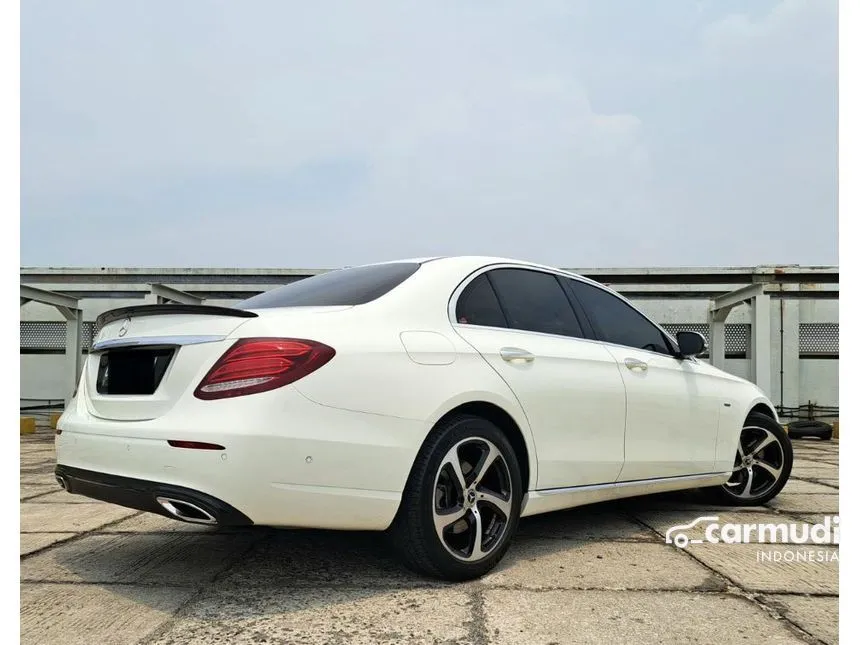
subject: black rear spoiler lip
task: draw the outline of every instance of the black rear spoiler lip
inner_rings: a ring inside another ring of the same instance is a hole
[[[206,305],[172,304],[149,304],[124,307],[108,311],[98,316],[96,320],[96,327],[100,328],[109,323],[120,319],[159,315],[181,314],[219,316],[246,318],[255,318],[259,315],[251,311],[226,307]]]

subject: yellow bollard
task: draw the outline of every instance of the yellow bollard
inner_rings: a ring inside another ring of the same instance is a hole
[[[57,428],[57,424],[60,417],[61,417],[61,413],[52,413],[50,416],[50,428],[55,429]]]
[[[28,434],[32,434],[36,432],[36,421],[34,417],[25,417],[21,416],[20,419],[20,435]]]
[[[839,435],[839,423],[838,419],[832,423],[833,433],[832,437],[836,439],[838,439]]]

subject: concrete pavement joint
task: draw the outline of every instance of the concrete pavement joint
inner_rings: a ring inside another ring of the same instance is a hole
[[[41,502],[32,502],[32,500],[45,496],[54,494],[57,492],[63,490],[58,487],[57,489],[53,489],[49,491],[34,494],[20,499],[21,503],[25,502],[36,503],[43,503]]]
[[[793,510],[789,511],[766,506],[765,508],[772,514],[800,522],[805,522],[809,521],[803,516],[815,515],[819,514],[824,515],[835,515],[832,513],[823,513],[819,510],[811,511],[799,511]]]
[[[23,585],[47,585],[66,586],[70,585],[81,586],[104,587],[133,587],[167,589],[188,589],[193,588],[197,585],[191,584],[183,584],[164,582],[150,582],[140,581],[136,582],[122,581],[116,581],[64,580],[22,578],[19,582]]]
[[[467,624],[467,631],[469,635],[470,642],[474,645],[488,645],[490,636],[488,630],[487,620],[483,590],[478,584],[473,584],[473,588],[469,592],[469,606],[471,619]]]
[[[820,639],[819,639],[785,615],[781,609],[778,609],[767,601],[764,594],[752,593],[742,595],[744,598],[764,611],[773,618],[780,621],[784,621],[789,627],[798,636],[812,645],[828,645]]]
[[[206,582],[198,585],[195,592],[179,605],[170,618],[148,635],[138,641],[139,645],[143,645],[154,642],[175,626],[180,619],[187,615],[190,609],[203,595],[206,589],[228,574],[252,553],[260,543],[271,539],[273,533],[260,534],[256,540],[251,540],[244,550],[231,562],[221,570],[217,572]]]
[[[71,543],[93,534],[97,531],[114,525],[132,518],[140,516],[145,511],[140,511],[131,515],[122,517],[98,526],[98,527],[78,533],[68,538],[57,541],[26,554],[20,556],[21,561],[42,553],[59,545],[63,545]]]
[[[708,570],[717,578],[723,581],[726,585],[725,593],[741,598],[754,605],[775,620],[783,621],[797,636],[811,645],[826,645],[825,643],[791,620],[781,611],[763,602],[760,594],[750,591],[727,575],[709,565],[693,554],[689,549],[675,549],[681,551],[687,556]],[[631,519],[661,536],[659,531],[631,515]],[[777,591],[773,593],[783,593]]]
[[[527,535],[515,536],[516,543],[525,542],[546,540],[565,541],[579,541],[592,542],[599,541],[602,543],[624,543],[647,544],[654,544],[654,540],[646,537],[620,537],[614,536],[592,538],[586,537],[531,534]]]
[[[531,587],[519,584],[489,583],[483,584],[484,590],[501,591],[518,591],[539,593],[550,592],[593,592],[598,591],[629,592],[663,594],[668,593],[706,595],[722,595],[726,593],[726,588],[720,587],[695,586],[687,588],[680,588],[676,587],[668,588],[617,586],[568,586],[546,585],[538,587]]]
[[[833,490],[839,492],[839,487],[828,483],[823,481],[819,481],[819,479],[802,476],[796,476],[792,475],[791,479],[794,480],[803,481],[807,483],[813,483],[829,487],[835,489]],[[825,493],[804,493],[807,494],[827,494]],[[803,493],[793,493],[796,494],[805,494]]]

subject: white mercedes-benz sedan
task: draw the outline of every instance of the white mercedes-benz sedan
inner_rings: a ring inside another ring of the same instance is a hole
[[[777,495],[790,475],[793,451],[772,404],[757,386],[696,359],[706,348],[702,335],[681,331],[673,338],[620,295],[586,278],[545,266],[498,258],[456,257],[398,261],[336,270],[273,289],[231,307],[168,304],[127,307],[103,314],[75,396],[58,423],[56,478],[66,491],[190,522],[217,525],[251,525],[387,531],[406,564],[418,572],[454,581],[485,575],[503,557],[522,517],[605,500],[673,490],[703,488],[728,505],[758,505]]]

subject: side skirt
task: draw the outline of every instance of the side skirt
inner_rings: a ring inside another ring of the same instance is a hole
[[[610,500],[679,490],[722,485],[730,478],[731,472],[701,474],[610,483],[606,484],[592,485],[532,491],[526,494],[521,515],[523,517]]]

